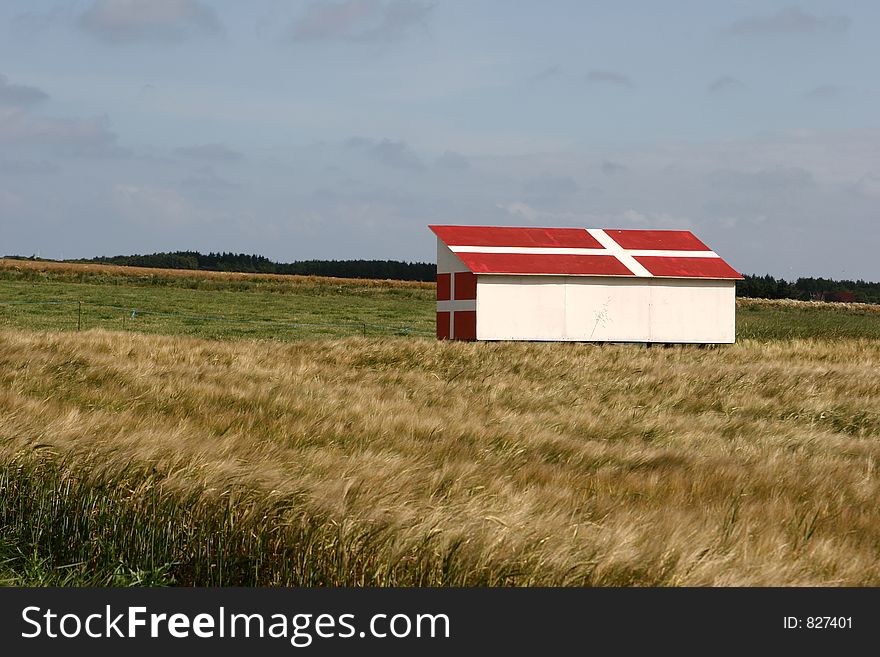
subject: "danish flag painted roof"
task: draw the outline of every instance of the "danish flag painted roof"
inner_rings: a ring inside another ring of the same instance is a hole
[[[431,229],[474,274],[506,274],[651,277],[664,278],[743,279],[741,275],[688,230],[623,230],[601,229],[431,225]]]

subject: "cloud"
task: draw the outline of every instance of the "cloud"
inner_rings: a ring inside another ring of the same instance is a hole
[[[129,184],[118,184],[113,187],[111,194],[112,205],[116,212],[127,221],[148,226],[172,228],[205,223],[206,219],[203,213],[194,208],[182,195],[172,188]]]
[[[580,187],[574,179],[569,176],[560,176],[545,175],[530,179],[524,182],[523,187],[523,191],[529,196],[535,198],[552,198],[571,195],[579,191]]]
[[[561,74],[561,69],[557,64],[546,68],[528,78],[529,83],[538,83],[559,77]]]
[[[22,198],[18,195],[4,189],[0,188],[0,210],[4,210],[4,213],[18,212],[25,208]]]
[[[600,84],[606,84],[631,88],[635,85],[628,76],[618,72],[607,70],[597,70],[593,69],[587,74],[586,79],[589,83]]]
[[[877,175],[867,174],[858,181],[854,187],[856,193],[863,196],[875,199],[880,199],[880,176]]]
[[[32,106],[40,103],[50,98],[47,93],[36,87],[26,85],[12,84],[8,83],[8,78],[4,75],[0,73],[0,106],[24,108]]]
[[[627,172],[629,168],[624,165],[613,161],[607,160],[602,161],[601,169],[604,175],[609,176]]]
[[[546,226],[555,225],[563,226],[583,224],[583,217],[571,212],[556,212],[539,209],[523,201],[516,201],[506,204],[496,204],[496,208],[500,209],[519,222],[535,225],[542,224]]]
[[[53,174],[60,171],[60,167],[53,163],[43,160],[39,161],[31,160],[8,160],[4,159],[0,161],[0,173],[11,175],[28,175]]]
[[[433,6],[411,0],[347,0],[337,3],[329,2],[313,3],[307,7],[304,14],[295,20],[290,30],[292,40],[301,42],[316,41],[383,42],[400,40],[412,29],[420,25],[425,26]]]
[[[497,208],[505,210],[508,214],[530,223],[534,223],[542,218],[546,214],[521,201],[517,201],[506,204],[498,204]]]
[[[446,150],[436,161],[436,165],[442,168],[454,170],[464,170],[470,168],[470,163],[467,157],[457,152]]]
[[[5,76],[0,75],[0,145],[7,146],[13,145],[48,148],[56,152],[75,155],[96,156],[115,156],[128,155],[127,151],[116,144],[116,134],[111,131],[107,117],[98,117],[87,119],[46,117],[33,113],[33,108],[50,97],[41,89],[29,85],[10,84]]]
[[[851,22],[848,17],[834,15],[821,17],[804,11],[796,7],[788,7],[772,15],[747,17],[731,24],[724,29],[725,33],[734,36],[768,35],[787,34],[836,34],[846,32]]]
[[[76,18],[75,6],[71,4],[65,5],[58,5],[44,11],[36,10],[27,11],[17,15],[12,19],[17,29],[32,32],[42,31],[57,26],[65,26],[74,22]]]
[[[606,223],[610,222],[617,226],[639,227],[667,229],[694,229],[694,222],[689,218],[680,214],[665,212],[644,212],[630,208],[620,212],[616,213],[607,218]]]
[[[400,170],[423,171],[425,166],[419,157],[403,140],[395,141],[385,138],[379,141],[361,137],[353,137],[345,141],[345,145],[349,148],[363,151],[372,159],[386,166]]]
[[[712,185],[739,191],[754,192],[777,192],[786,190],[810,188],[815,186],[815,181],[812,173],[805,169],[795,166],[775,166],[777,167],[762,169],[754,172],[725,169],[716,170],[708,174],[708,180]]]
[[[839,86],[830,84],[826,84],[815,87],[805,94],[805,98],[812,100],[831,100],[840,97],[843,93],[843,88]]]
[[[187,147],[181,147],[174,150],[175,154],[179,156],[194,159],[217,161],[233,161],[242,159],[243,155],[239,152],[235,151],[220,143],[209,143],[207,144],[195,145]]]
[[[426,237],[426,223],[441,223],[451,215],[442,198],[426,207],[419,195],[397,185],[390,187],[370,185],[356,190],[344,191],[335,186],[331,189],[319,187],[313,193],[294,201],[294,207],[288,208],[289,224],[294,243],[307,244],[304,257],[356,258],[361,257],[427,259],[432,252]]]
[[[183,187],[206,191],[223,191],[241,188],[239,184],[226,179],[218,175],[211,166],[200,167],[193,175],[192,175],[180,182]]]
[[[384,138],[382,141],[371,147],[369,152],[378,161],[388,166],[395,168],[413,170],[423,170],[424,166],[416,154],[402,141],[392,141]]]
[[[53,151],[70,155],[104,157],[117,157],[129,155],[129,151],[117,145],[117,135],[110,130],[108,117],[99,117],[87,119],[43,117],[34,115],[21,110],[0,110],[0,144],[14,144],[49,148]]]
[[[602,213],[557,212],[541,210],[521,201],[505,204],[496,204],[497,208],[502,210],[519,221],[531,224],[586,227],[657,228],[690,229],[694,227],[694,221],[683,215],[665,212],[653,212],[639,211],[631,208]]]
[[[708,93],[713,94],[718,94],[729,91],[740,89],[744,87],[743,83],[739,80],[729,75],[724,75],[717,78],[710,83],[707,88]]]
[[[376,142],[374,140],[362,137],[355,137],[357,136],[348,138],[344,143],[346,147],[353,149],[366,148],[374,144]]]
[[[222,25],[213,8],[197,0],[96,0],[93,4],[79,16],[77,23],[85,31],[95,37],[110,43],[122,43],[140,41],[153,41],[168,42],[179,41],[194,34],[216,35],[222,32]]]

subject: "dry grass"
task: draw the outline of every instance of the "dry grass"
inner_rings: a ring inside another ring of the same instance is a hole
[[[765,299],[740,297],[736,299],[737,308],[745,310],[758,309],[783,310],[797,310],[809,312],[822,311],[832,311],[850,314],[859,314],[880,315],[880,304],[815,301],[806,301],[790,299]]]
[[[7,258],[0,258],[0,271],[35,274],[40,273],[49,275],[54,279],[93,277],[97,276],[129,279],[129,282],[136,282],[140,279],[193,279],[216,282],[268,282],[306,287],[318,285],[351,284],[354,279],[336,278],[332,277],[212,271],[154,268],[84,263],[72,263],[49,261],[36,261]],[[389,288],[433,288],[434,282],[367,279],[355,279],[358,286]]]
[[[187,338],[93,331],[77,334],[0,332],[0,460],[20,469],[37,460],[56,468],[56,480],[117,486],[119,513],[133,513],[152,490],[189,508],[221,509],[228,538],[254,537],[237,544],[256,564],[253,579],[223,583],[616,585],[880,585],[880,487],[876,470],[880,447],[880,340],[744,342],[726,349],[646,348],[631,345],[473,344],[358,339],[290,344],[210,342]],[[171,570],[198,558],[190,536],[169,559]],[[216,583],[215,578],[181,575],[177,583]],[[122,548],[118,557],[134,568],[137,554]],[[154,516],[141,521],[158,528],[164,520]]]

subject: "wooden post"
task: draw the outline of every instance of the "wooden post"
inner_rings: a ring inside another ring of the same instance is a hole
[[[363,323],[363,336],[366,337],[366,332],[367,328],[366,323]]]
[[[77,331],[81,331],[81,324],[82,306],[82,302],[78,300],[78,306],[77,327]]]

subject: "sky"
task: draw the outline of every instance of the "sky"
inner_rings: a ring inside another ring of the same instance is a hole
[[[744,273],[880,280],[880,2],[685,1],[343,0],[322,2],[285,0],[6,0],[0,4],[0,253],[60,259],[179,250],[254,252],[278,261],[361,258],[433,262],[436,247],[430,223],[688,229]]]

